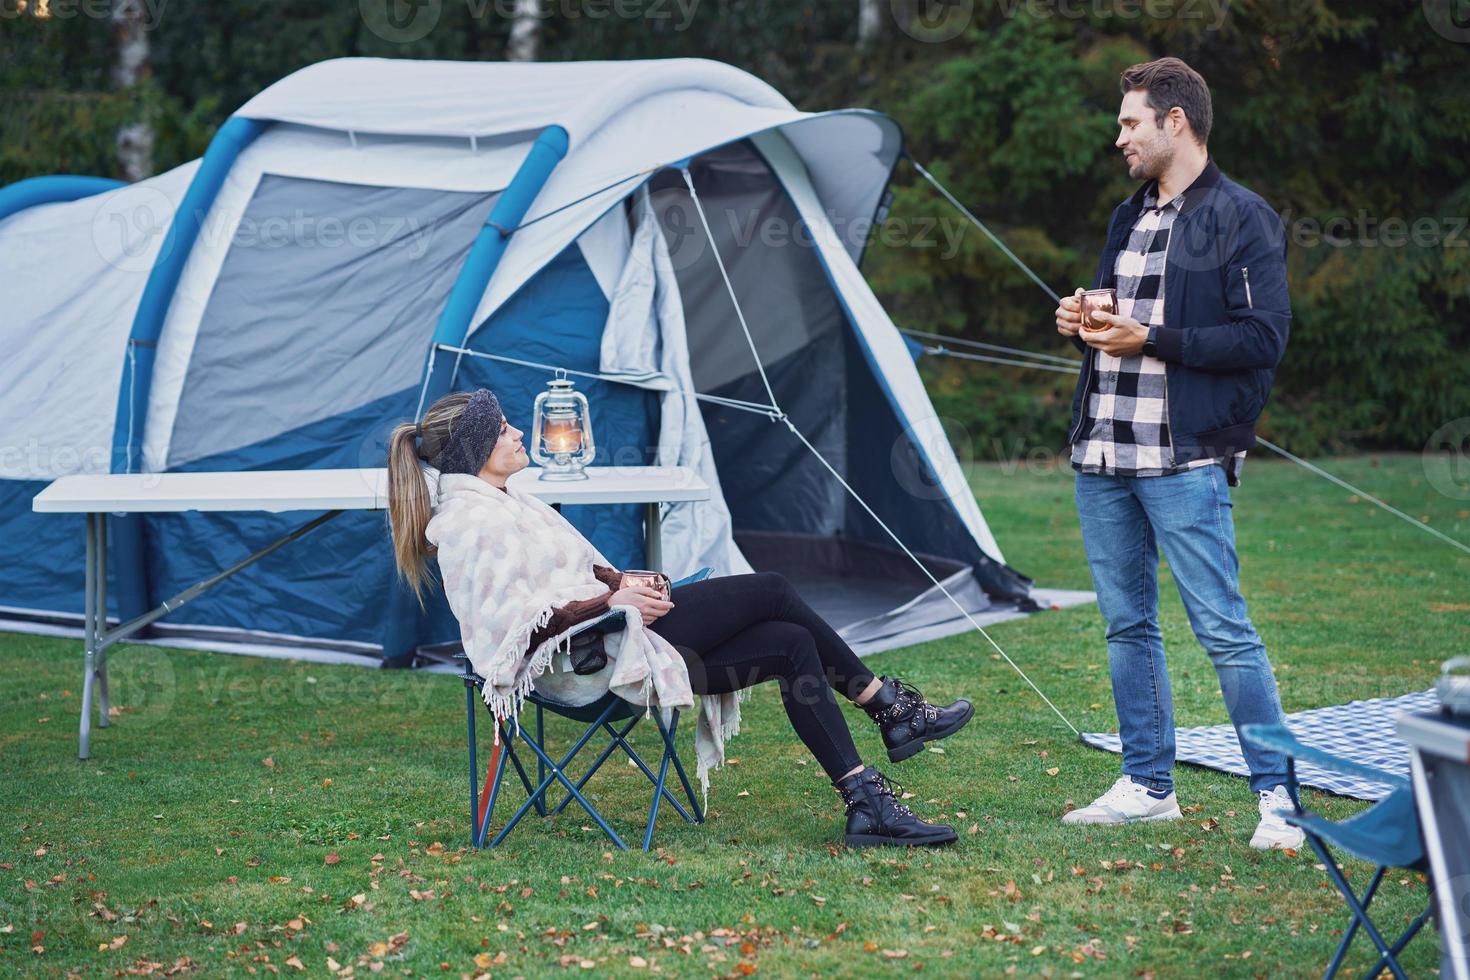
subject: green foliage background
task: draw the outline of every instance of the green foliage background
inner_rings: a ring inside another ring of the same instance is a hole
[[[857,1],[693,0],[623,4],[643,17],[615,17],[607,0],[547,0],[543,60],[700,56],[722,59],[762,76],[806,110],[864,104],[890,113],[903,125],[910,150],[1058,291],[1090,281],[1108,214],[1132,188],[1112,144],[1121,68],[1165,53],[1184,57],[1209,80],[1216,104],[1211,154],[1227,173],[1262,194],[1288,221],[1294,332],[1261,431],[1302,453],[1388,447],[1419,450],[1438,427],[1470,412],[1470,47],[1434,31],[1419,0],[952,0],[885,0],[883,38],[866,50],[857,45]],[[36,0],[0,4],[0,184],[47,172],[116,175],[115,133],[124,122],[146,116],[155,125],[157,170],[202,154],[215,127],[253,93],[301,66],[338,55],[498,60],[508,38],[503,1],[444,0],[436,29],[412,44],[387,42],[368,29],[357,0],[153,0],[152,77],[132,91],[117,91],[109,80],[114,45],[109,23],[81,0],[51,0],[53,17],[34,17]],[[865,269],[900,326],[1070,355],[1051,325],[1052,301],[903,164],[887,224],[869,249]],[[925,357],[925,378],[963,456],[1003,459],[1063,443],[1072,381],[1064,375]],[[1333,219],[1348,219],[1331,237],[1313,231]]]

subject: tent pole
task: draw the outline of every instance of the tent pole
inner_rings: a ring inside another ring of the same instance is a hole
[[[44,204],[74,201],[112,190],[127,186],[124,182],[108,178],[70,175],[49,175],[24,179],[0,188],[0,221],[28,208]]]
[[[461,268],[438,321],[428,352],[432,354],[441,345],[464,346],[474,325],[473,317],[508,243],[511,232],[520,224],[533,202],[567,151],[570,139],[565,129],[554,124],[541,132],[479,232]],[[388,583],[389,599],[383,622],[382,643],[385,666],[410,666],[418,638],[421,609],[397,574],[391,574]],[[460,357],[430,357],[426,360],[417,415],[453,387]]]
[[[152,373],[158,341],[183,270],[205,220],[235,160],[265,129],[269,123],[232,116],[217,130],[185,194],[173,216],[146,283],[132,325],[115,419],[111,461],[111,472],[138,472],[141,468],[140,444],[144,434]],[[140,514],[123,514],[115,517],[113,553],[119,616],[125,621],[148,611],[150,594],[142,519]]]

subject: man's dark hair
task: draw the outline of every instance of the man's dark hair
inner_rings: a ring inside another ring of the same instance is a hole
[[[1173,57],[1165,57],[1152,61],[1133,65],[1123,72],[1120,79],[1120,89],[1123,94],[1138,90],[1146,91],[1146,103],[1155,110],[1156,124],[1161,128],[1169,111],[1177,105],[1184,113],[1200,145],[1206,144],[1212,124],[1212,103],[1210,93],[1204,78],[1181,59]]]

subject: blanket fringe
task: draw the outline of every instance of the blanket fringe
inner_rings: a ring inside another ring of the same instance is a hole
[[[504,692],[497,691],[488,681],[482,685],[482,699],[496,720],[496,745],[498,741],[500,723],[508,721],[512,724],[511,737],[519,733],[519,714],[527,695],[533,690],[535,679],[550,669],[554,655],[562,649],[563,639],[566,644],[566,651],[570,651],[570,636],[565,634],[553,643],[543,643],[538,650],[530,652],[527,667],[512,688]],[[554,605],[547,605],[531,620],[521,625],[501,643],[501,651],[509,647],[513,650],[524,651],[529,647],[531,635],[550,621],[555,610]]]

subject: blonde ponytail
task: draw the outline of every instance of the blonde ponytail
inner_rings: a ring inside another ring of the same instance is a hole
[[[471,396],[465,392],[453,392],[441,398],[428,408],[421,423],[399,423],[389,436],[387,466],[389,505],[388,510],[395,562],[399,574],[414,593],[422,608],[424,604],[424,589],[431,579],[427,561],[436,551],[426,538],[425,531],[432,515],[431,500],[419,462],[433,459],[447,441],[452,427],[464,410]]]

